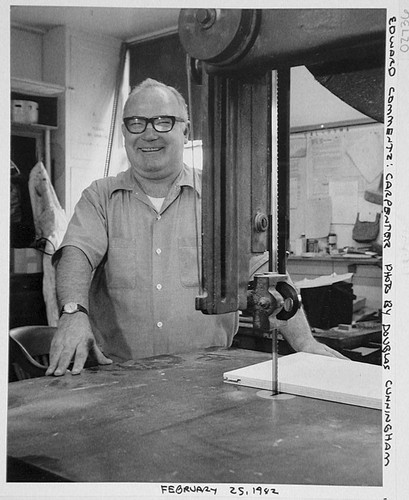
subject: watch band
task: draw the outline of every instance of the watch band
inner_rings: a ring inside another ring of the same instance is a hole
[[[64,314],[74,314],[78,312],[82,312],[88,315],[88,311],[85,307],[80,304],[72,302],[65,304],[61,309],[59,318],[60,317]]]

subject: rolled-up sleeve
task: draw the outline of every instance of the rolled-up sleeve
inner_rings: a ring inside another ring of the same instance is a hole
[[[67,246],[73,246],[82,250],[87,257],[91,265],[93,270],[99,265],[107,250],[108,241],[107,232],[106,207],[108,194],[99,186],[98,180],[83,191],[82,195],[75,208],[74,213],[68,225],[68,227],[60,246],[53,256],[53,263],[58,262],[62,249]]]

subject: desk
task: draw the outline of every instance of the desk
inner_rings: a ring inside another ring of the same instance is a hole
[[[84,482],[153,482],[311,484],[380,486],[382,481],[381,411],[298,397],[282,400],[261,398],[255,389],[237,387],[222,382],[222,374],[226,371],[271,359],[266,353],[235,349],[211,349],[198,353],[180,356],[162,356],[128,364],[89,369],[78,376],[33,379],[9,384],[8,455],[73,481]]]
[[[308,256],[302,256],[290,255],[287,261],[288,265],[296,265],[302,263],[313,263],[317,267],[321,267],[326,270],[330,270],[330,274],[334,272],[338,274],[342,274],[346,272],[355,272],[357,266],[373,266],[382,269],[382,262],[381,258],[375,257],[364,257],[359,255],[349,254],[348,257],[342,255],[312,254]],[[321,275],[322,274],[319,270],[317,273],[313,271],[312,275],[316,274]]]

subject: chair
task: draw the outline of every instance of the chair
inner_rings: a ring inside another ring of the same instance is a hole
[[[9,382],[45,376],[46,371],[49,365],[49,353],[52,339],[58,328],[46,325],[38,325],[34,326],[22,326],[11,329],[9,333]],[[94,355],[90,352],[84,365],[84,368],[93,368],[99,365]],[[68,369],[72,369],[74,359],[72,359]]]
[[[45,376],[45,373],[49,365],[49,353],[52,339],[57,329],[56,327],[44,325],[36,326],[22,326],[11,329],[9,333],[9,381],[20,380]]]

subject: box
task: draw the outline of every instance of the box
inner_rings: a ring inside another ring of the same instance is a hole
[[[325,286],[301,289],[301,293],[302,301],[308,321],[311,327],[315,327],[326,330],[340,324],[351,324],[353,315],[353,301],[356,297],[354,296],[352,283],[341,281]]]
[[[39,105],[36,101],[23,100],[19,100],[15,99],[11,101],[11,118],[12,122],[29,124],[38,122],[39,110]]]
[[[11,248],[10,261],[11,272],[17,274],[24,274],[41,273],[43,270],[43,254],[39,251],[35,249],[31,248]]]

